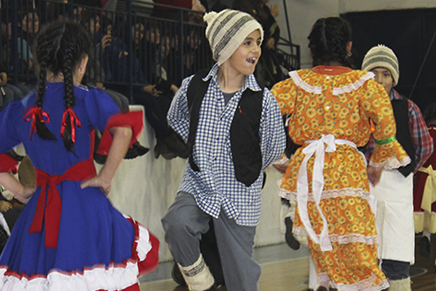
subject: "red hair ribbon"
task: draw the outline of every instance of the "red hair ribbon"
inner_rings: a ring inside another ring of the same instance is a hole
[[[72,108],[69,106],[66,107],[68,108],[64,111],[62,119],[61,134],[62,137],[64,137],[64,131],[65,131],[67,115],[69,114],[70,115],[71,133],[71,138],[74,143],[75,141],[75,125],[77,125],[77,127],[81,127],[81,123],[77,116],[74,112]]]
[[[34,131],[37,132],[36,123],[36,118],[40,118],[39,119],[41,123],[46,123],[50,122],[50,118],[48,114],[49,113],[44,112],[40,107],[33,107],[27,112],[23,119],[26,121],[30,121],[31,118],[32,120],[31,128],[30,137],[32,141],[33,133]],[[46,117],[46,120],[44,120],[44,117]]]

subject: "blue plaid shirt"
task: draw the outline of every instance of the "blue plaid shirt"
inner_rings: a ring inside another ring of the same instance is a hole
[[[258,224],[261,210],[261,191],[263,176],[261,171],[257,180],[249,187],[236,180],[231,150],[230,135],[230,128],[235,111],[243,92],[248,88],[254,91],[262,91],[253,74],[247,77],[242,87],[230,100],[226,106],[223,94],[217,82],[217,73],[220,67],[216,64],[203,80],[211,79],[208,90],[201,105],[195,143],[193,150],[193,159],[202,171],[198,172],[192,170],[188,162],[179,190],[193,194],[199,207],[205,212],[216,218],[220,215],[221,208],[229,218],[234,218],[239,225],[253,226]],[[261,119],[259,133],[261,140],[261,146],[263,165],[263,170],[280,157],[284,151],[286,143],[284,127],[278,103],[270,91],[266,87],[264,91]],[[192,76],[185,79],[174,98],[168,113],[168,121],[172,128],[186,140],[188,140],[190,120],[187,98],[187,89]]]

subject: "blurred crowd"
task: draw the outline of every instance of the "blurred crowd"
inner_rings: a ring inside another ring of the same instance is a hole
[[[262,45],[262,54],[255,74],[259,81],[269,88],[277,82],[286,78],[287,70],[283,70],[277,58],[276,51],[280,36],[280,29],[276,20],[280,9],[276,6],[267,6],[269,0],[235,1],[232,7],[225,6],[218,0],[154,0],[154,5],[147,11],[128,13],[128,3],[124,0],[75,0],[73,4],[65,0],[50,1],[36,0],[21,0],[17,1],[1,0],[1,8],[2,35],[1,42],[2,52],[0,64],[0,82],[1,90],[0,109],[14,100],[22,98],[35,88],[38,67],[33,60],[32,48],[37,33],[46,25],[56,19],[68,18],[82,25],[89,33],[94,45],[83,82],[84,85],[93,86],[106,90],[124,110],[131,104],[139,104],[144,106],[147,120],[155,132],[157,142],[154,153],[157,159],[160,155],[168,159],[179,156],[185,158],[185,145],[168,126],[166,117],[171,101],[181,84],[182,80],[200,70],[211,68],[214,62],[204,31],[206,26],[203,20],[204,13],[212,11],[218,12],[228,7],[252,14],[265,29],[265,39]]]

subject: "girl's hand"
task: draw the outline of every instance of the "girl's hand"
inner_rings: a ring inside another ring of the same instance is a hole
[[[93,178],[82,183],[81,185],[81,189],[83,189],[89,187],[97,187],[107,196],[108,196],[111,189],[111,183],[106,181],[99,176],[97,176]]]

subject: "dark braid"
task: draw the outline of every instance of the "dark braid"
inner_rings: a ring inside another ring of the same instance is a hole
[[[71,43],[67,43],[67,47],[65,48],[63,73],[65,86],[64,85],[65,93],[64,99],[65,101],[65,108],[71,107],[72,108],[75,104],[74,86],[72,70],[73,71],[72,57],[73,59],[73,51],[72,47],[77,44]],[[71,131],[72,126],[70,120],[69,116],[67,116],[66,121],[66,127],[64,133],[64,144],[67,149],[74,152],[74,144],[72,140]]]
[[[327,18],[321,18],[316,21],[312,28],[312,30],[308,37],[309,41],[309,46],[313,61],[313,66],[324,65],[329,65],[329,63],[335,61],[344,66],[351,67],[351,62],[348,56],[347,47],[348,44],[351,40],[351,27],[347,21],[338,17],[331,17]]]
[[[42,108],[43,100],[43,96],[45,92],[47,73],[49,71],[55,75],[63,74],[65,87],[65,94],[64,98],[66,108],[73,108],[75,104],[74,87],[73,73],[84,57],[89,54],[91,47],[91,41],[86,31],[80,26],[72,22],[62,21],[56,21],[47,26],[43,32],[39,36],[37,42],[37,58],[40,69],[36,105]],[[71,129],[71,125],[68,116],[67,121],[67,125],[64,132],[64,144],[67,149],[74,152],[74,144],[72,140]],[[41,136],[39,128],[37,132],[41,138],[47,138],[47,136]],[[46,124],[39,122],[44,128]],[[49,133],[54,137],[54,135],[46,128]]]
[[[57,51],[59,47],[60,39],[59,34],[54,31],[48,31],[46,35],[41,35],[37,40],[37,58],[39,70],[40,71],[39,76],[37,89],[36,102],[36,107],[42,108],[43,104],[43,95],[44,97],[47,81],[47,70],[49,66],[49,59],[54,60],[55,51]],[[43,139],[51,140],[55,140],[56,138],[52,132],[48,129],[46,125],[37,118],[36,119],[36,126],[37,134]],[[53,64],[50,65],[53,67]]]

